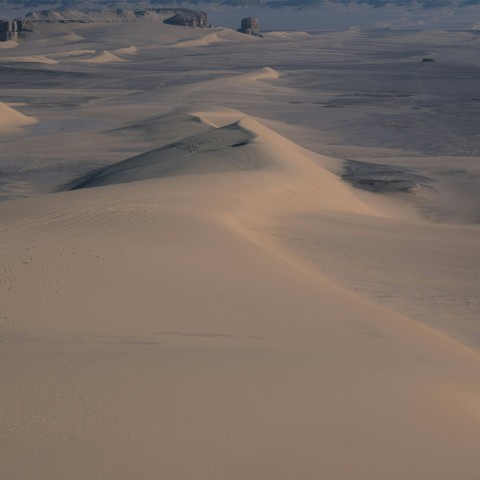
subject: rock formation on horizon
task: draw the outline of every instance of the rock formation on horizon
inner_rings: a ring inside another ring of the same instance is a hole
[[[16,40],[21,37],[24,30],[24,24],[23,20],[18,19],[16,20],[0,20],[0,42],[12,40]]]
[[[165,8],[161,9],[153,9],[132,11],[120,9],[110,10],[44,10],[36,12],[30,12],[23,19],[9,20],[0,20],[0,42],[11,40],[16,40],[23,36],[23,32],[28,31],[26,25],[30,27],[36,23],[77,23],[110,22],[130,22],[157,21],[173,25],[195,27],[208,27],[208,18],[206,12],[179,8]]]
[[[208,25],[207,13],[181,8],[159,8],[157,9],[138,10],[134,11],[121,9],[85,10],[44,10],[27,14],[25,20],[32,22],[59,23],[80,23],[103,22],[130,22],[153,21],[160,21],[177,25],[190,26],[200,26],[204,27]]]
[[[208,21],[207,14],[202,11],[198,11],[184,10],[165,20],[164,19],[164,23],[172,25],[186,26],[195,27],[208,27]]]
[[[251,17],[246,17],[241,20],[241,26],[239,30],[238,31],[242,33],[261,37],[259,26],[259,22],[257,18]]]

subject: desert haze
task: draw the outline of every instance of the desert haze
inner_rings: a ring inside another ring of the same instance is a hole
[[[411,30],[352,28],[329,32],[265,31],[262,38],[220,27],[196,28],[168,25],[156,20],[140,22],[99,22],[84,23],[36,23],[25,39],[0,42],[0,350],[1,399],[0,478],[7,480],[255,479],[476,480],[480,479],[480,136],[478,30]]]

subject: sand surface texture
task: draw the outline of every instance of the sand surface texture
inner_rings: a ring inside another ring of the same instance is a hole
[[[463,109],[473,97],[480,63],[474,53],[480,37],[464,32],[398,32],[276,33],[261,39],[218,28],[207,30],[152,24],[72,24],[39,26],[26,42],[1,51],[0,76],[0,224],[0,360],[1,398],[0,477],[11,480],[91,479],[342,479],[477,480],[480,476],[480,329],[479,325],[480,245],[478,208],[480,139],[463,128],[478,120],[478,108]],[[421,64],[425,51],[443,56],[443,63]],[[357,161],[349,182],[341,178],[347,159]],[[457,46],[468,40],[470,46],[459,55]],[[457,124],[449,127],[450,119],[463,110]],[[413,181],[407,190],[392,188]]]

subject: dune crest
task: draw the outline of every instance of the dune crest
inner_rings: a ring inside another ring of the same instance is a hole
[[[222,41],[216,33],[210,33],[199,38],[195,38],[190,40],[184,40],[172,45],[173,48],[188,48],[206,46],[210,45],[217,42]]]
[[[138,48],[135,46],[131,46],[129,47],[121,48],[113,50],[112,53],[115,55],[121,55],[125,54],[128,55],[132,55],[138,53]]]
[[[25,126],[32,125],[37,123],[37,119],[33,117],[30,117],[19,112],[0,101],[0,134],[6,134],[15,132],[19,128]]]
[[[277,79],[280,77],[280,73],[274,69],[270,67],[263,67],[255,72],[239,75],[238,79],[253,80],[253,81],[260,80]]]
[[[50,54],[51,57],[56,58],[62,58],[77,57],[81,57],[87,55],[93,55],[97,52],[95,50],[83,49],[80,49],[76,50],[72,50],[59,52]]]
[[[37,63],[54,65],[60,63],[55,60],[44,55],[27,55],[25,56],[17,56],[1,58],[0,57],[0,61],[7,62],[30,63]]]
[[[120,62],[127,62],[128,60],[122,58],[106,50],[103,51],[103,52],[90,58],[76,60],[76,61],[85,63],[98,64],[104,64]]]
[[[299,38],[306,38],[311,36],[308,32],[295,32],[279,31],[275,31],[273,32],[267,32],[263,34],[265,38],[269,38],[283,40],[295,40]]]
[[[233,150],[248,144],[254,136],[236,123],[227,126],[189,137],[174,143],[145,153],[104,168],[88,173],[64,186],[62,189],[70,190],[159,178],[166,176],[205,173],[212,173],[235,170],[248,170],[258,168],[259,161],[254,154],[250,154],[243,151],[239,154]]]
[[[299,210],[309,205],[314,210],[319,208],[329,211],[352,212],[377,216],[393,215],[402,217],[406,212],[390,208],[387,201],[379,208],[375,202],[366,202],[361,193],[354,190],[338,177],[320,165],[326,160],[317,154],[302,148],[249,116],[231,109],[214,110],[190,112],[191,118],[198,118],[206,125],[213,125],[213,129],[181,139],[175,142],[85,174],[59,187],[58,191],[79,189],[150,180],[182,175],[215,174],[223,173],[240,174],[249,172],[252,177],[258,172],[265,170],[270,174],[270,180],[264,184],[263,190],[253,190],[247,203],[251,206],[259,194],[263,197],[283,188],[297,192],[298,198],[294,202],[289,194],[285,199],[276,199],[275,206],[268,201],[257,204],[257,210],[270,217],[284,203],[284,212]],[[276,74],[267,68],[265,74],[269,77]]]

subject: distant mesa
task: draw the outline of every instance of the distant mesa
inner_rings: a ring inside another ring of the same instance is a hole
[[[152,9],[131,11],[122,9],[88,10],[45,10],[37,12],[32,12],[26,15],[25,20],[32,22],[55,23],[81,23],[104,22],[129,22],[162,21],[175,25],[208,27],[208,18],[205,12],[197,11],[181,8],[159,8],[157,9]]]
[[[263,37],[260,32],[258,19],[253,17],[246,17],[241,20],[241,27],[237,30],[241,33],[247,34],[260,37]]]
[[[197,11],[185,10],[177,13],[173,16],[164,20],[164,23],[172,25],[182,26],[197,27],[208,27],[208,21],[207,14],[202,11]]]

